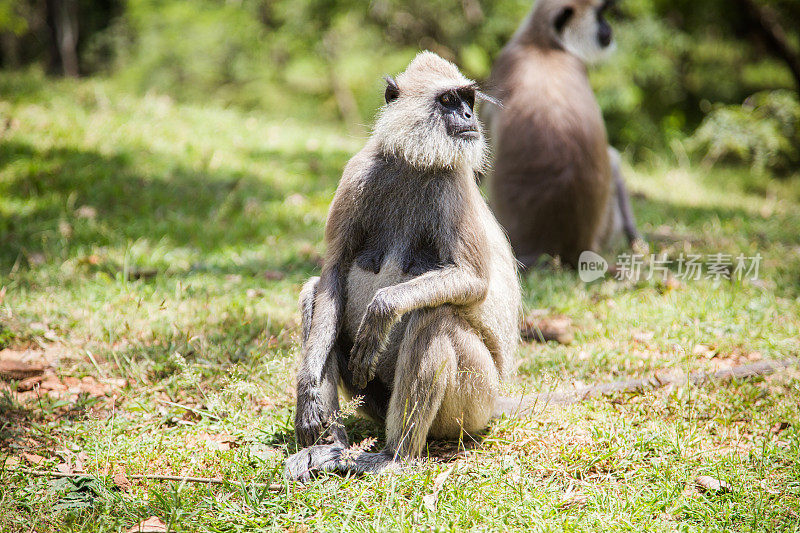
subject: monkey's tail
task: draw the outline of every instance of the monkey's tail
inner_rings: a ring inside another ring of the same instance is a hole
[[[721,381],[750,378],[775,373],[800,364],[800,358],[792,358],[782,360],[762,361],[751,364],[737,366],[711,373],[703,372],[693,372],[689,373],[664,371],[649,377],[618,381],[570,390],[560,390],[536,394],[524,395],[517,397],[499,397],[494,403],[493,418],[507,417],[516,418],[527,416],[538,410],[542,410],[549,405],[567,405],[577,403],[586,399],[620,393],[640,392],[657,389],[670,385],[681,386],[689,384],[700,384],[711,381]]]

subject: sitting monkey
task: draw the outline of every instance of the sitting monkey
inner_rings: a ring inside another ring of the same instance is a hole
[[[427,436],[452,438],[482,430],[494,412],[500,381],[506,373],[518,340],[521,297],[515,261],[508,240],[488,208],[476,185],[475,172],[484,165],[485,143],[474,109],[476,98],[484,95],[451,63],[430,52],[422,52],[397,79],[386,79],[385,102],[367,145],[348,162],[331,205],[325,231],[327,249],[321,276],[308,281],[301,292],[303,355],[297,382],[296,437],[303,449],[287,459],[286,477],[305,480],[315,471],[377,472],[424,452]],[[350,396],[363,397],[362,411],[386,425],[386,448],[376,453],[348,450],[346,433],[336,419],[339,406],[337,384]]]
[[[507,231],[518,259],[527,267],[535,265],[541,255],[559,256],[564,263],[576,267],[581,251],[597,251],[622,229],[631,245],[640,239],[621,172],[619,153],[609,146],[604,122],[589,81],[585,63],[593,62],[608,52],[613,45],[611,28],[603,16],[611,2],[602,0],[538,0],[527,18],[497,58],[489,80],[493,96],[502,101],[502,108],[491,108],[490,133],[495,155],[494,169],[489,182],[490,203],[499,221]]]

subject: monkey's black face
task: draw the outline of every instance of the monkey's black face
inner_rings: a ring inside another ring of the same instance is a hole
[[[463,87],[444,92],[436,98],[436,104],[439,111],[442,115],[446,130],[448,135],[458,138],[472,140],[480,139],[480,133],[477,119],[474,112],[475,92],[475,87]]]
[[[602,48],[610,46],[612,39],[612,30],[604,15],[607,10],[613,6],[613,2],[610,0],[606,0],[597,12],[598,31],[597,36],[598,42]]]

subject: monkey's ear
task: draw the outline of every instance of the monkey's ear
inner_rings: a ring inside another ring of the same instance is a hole
[[[399,88],[396,82],[393,78],[389,76],[385,76],[384,78],[387,84],[385,92],[385,100],[387,104],[393,101],[399,97]]]
[[[565,7],[559,12],[554,21],[554,26],[557,32],[561,33],[567,23],[574,13],[574,9],[571,7]]]

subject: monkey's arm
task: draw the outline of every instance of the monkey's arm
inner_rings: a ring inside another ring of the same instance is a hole
[[[313,383],[319,382],[322,378],[322,368],[336,340],[343,307],[344,280],[338,263],[334,263],[322,272],[313,305],[312,319],[305,351],[303,355],[303,369]]]
[[[332,417],[338,409],[337,384],[338,374],[332,365],[336,364],[335,344],[341,319],[343,305],[342,290],[342,278],[339,264],[336,263],[325,269],[316,285],[312,306],[311,324],[308,328],[308,336],[303,345],[303,359],[297,375],[297,403],[295,415],[295,433],[299,444],[304,447],[316,444],[322,439],[330,439],[342,445],[346,445],[347,437],[342,427],[336,425]]]
[[[446,304],[467,305],[479,302],[485,298],[488,290],[488,282],[471,268],[448,266],[441,269],[430,271],[410,280],[378,290],[368,306],[356,336],[349,363],[355,386],[364,387],[374,376],[379,355],[385,346],[391,328],[404,314],[417,309],[437,307]]]
[[[314,286],[313,292],[302,305],[311,309],[305,312],[303,357],[297,378],[297,407],[295,417],[295,430],[299,444],[304,447],[316,444],[329,430],[333,440],[346,445],[346,435],[343,429],[331,424],[331,417],[338,409],[336,357],[336,344],[343,315],[346,278],[352,240],[352,217],[348,216],[352,200],[347,181],[344,179],[332,203],[326,228],[326,238],[328,248],[321,276]]]

